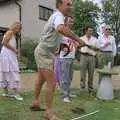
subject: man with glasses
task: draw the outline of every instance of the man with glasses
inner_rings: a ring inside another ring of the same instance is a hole
[[[103,68],[105,66],[103,65],[108,65],[108,64],[110,61],[113,66],[114,60],[114,56],[115,56],[117,51],[116,48],[115,38],[111,35],[111,29],[109,25],[105,25],[103,31],[103,35],[98,38],[99,45],[98,45],[101,51],[101,52],[98,56],[98,66],[99,68]],[[100,80],[101,79],[101,75],[99,79]]]

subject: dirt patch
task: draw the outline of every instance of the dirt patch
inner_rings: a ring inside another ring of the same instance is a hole
[[[22,75],[21,73],[21,78],[22,90],[26,91],[27,90],[33,90],[34,89],[35,81],[37,78],[37,73],[23,73]]]
[[[21,77],[22,81],[21,79],[22,87],[22,88],[24,91],[28,90],[26,91],[31,90],[29,91],[33,90],[32,91],[34,90],[35,81],[37,78],[37,73],[24,73],[20,75],[22,76]],[[80,71],[74,71],[72,84],[72,88],[79,88],[80,86]],[[116,75],[114,75],[112,79],[113,79],[112,83],[113,81],[113,87],[116,88],[120,88],[120,74]],[[98,75],[95,71],[94,80],[94,88],[98,88]],[[120,66],[116,67],[115,66],[113,70],[116,72],[120,73],[119,70],[120,72]],[[87,82],[87,80],[85,81]],[[87,83],[85,84],[87,85]]]

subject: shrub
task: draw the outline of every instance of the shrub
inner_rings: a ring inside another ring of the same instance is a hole
[[[120,52],[118,52],[114,59],[114,64],[115,66],[120,65]]]
[[[76,59],[75,58],[73,66],[74,70],[80,70],[80,61],[79,61]]]
[[[31,40],[27,41],[29,40],[25,41],[26,42],[22,43],[21,47],[22,45],[21,50],[21,58],[23,62],[27,65],[27,69],[30,69],[37,70],[37,69],[34,56],[34,50],[37,44],[38,43]]]

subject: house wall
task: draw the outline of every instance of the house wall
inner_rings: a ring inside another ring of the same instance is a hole
[[[54,3],[55,0],[31,0],[31,3],[30,0],[23,0],[25,1],[21,2],[22,8],[22,20],[23,28],[22,32],[23,36],[31,39],[39,40],[40,34],[40,33],[42,30],[46,21],[42,20],[39,19],[39,5],[42,5],[46,7],[54,9],[55,5],[55,1]]]
[[[19,20],[19,11],[18,7],[14,4],[7,4],[5,5],[0,6],[0,27],[10,27],[10,26],[13,22],[14,21],[18,20],[17,21]]]
[[[22,7],[22,38],[23,40],[27,38],[29,41],[29,39],[34,40],[39,40],[40,34],[43,28],[45,23],[47,22],[43,20],[40,20],[39,17],[39,5],[40,5],[53,9],[55,8],[55,0],[22,0],[19,2]],[[19,7],[14,3],[10,3],[12,4],[7,4],[0,6],[0,27],[9,27],[14,21],[18,21],[19,19]]]

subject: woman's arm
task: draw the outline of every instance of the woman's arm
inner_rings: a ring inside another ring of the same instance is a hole
[[[9,46],[9,42],[13,35],[13,32],[11,31],[7,31],[9,32],[6,32],[3,38],[2,43],[4,46],[16,53],[17,53],[17,50],[10,45]]]

